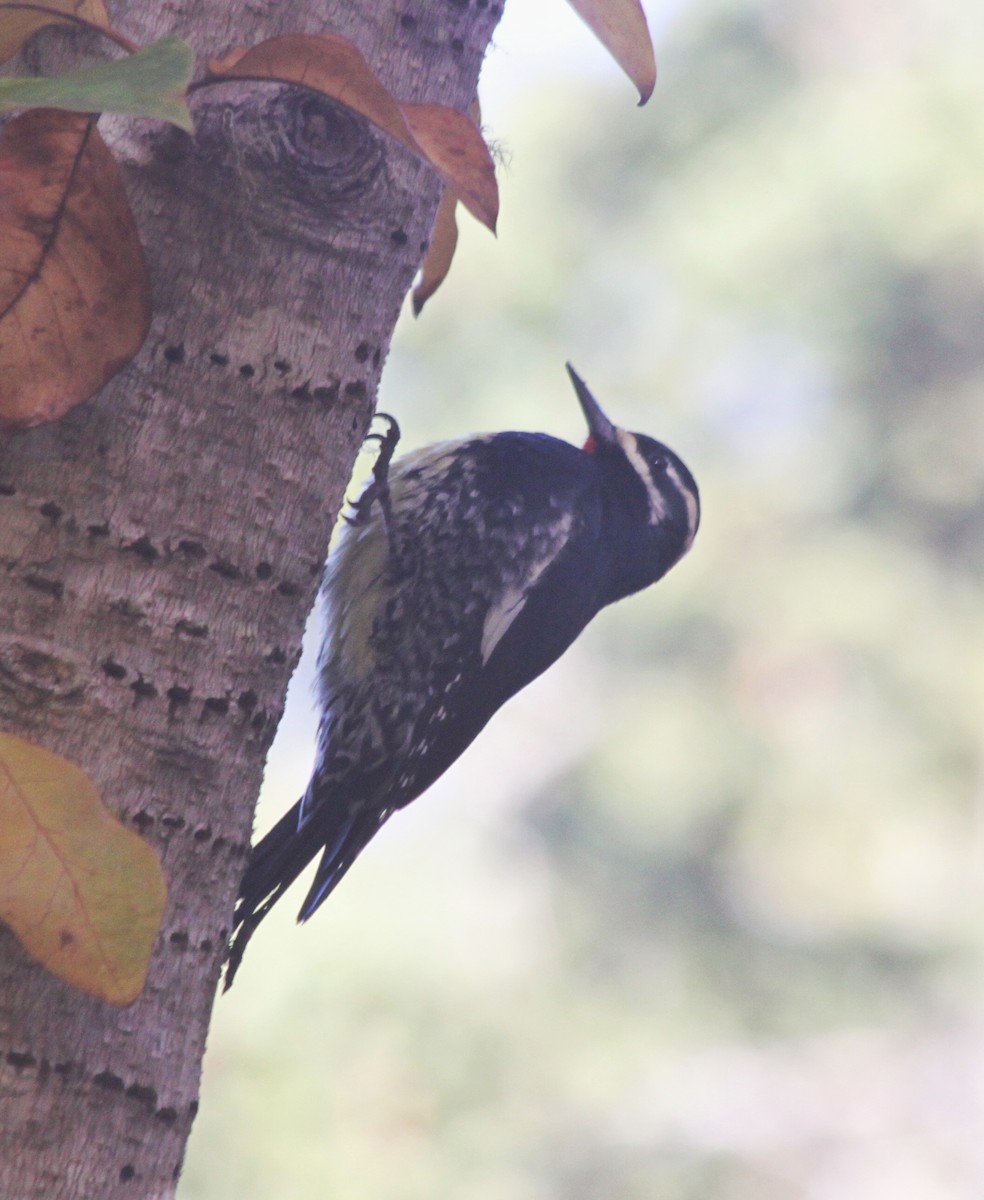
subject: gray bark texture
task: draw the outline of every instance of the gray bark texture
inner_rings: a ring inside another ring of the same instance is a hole
[[[98,785],[107,803],[157,848],[169,879],[170,900],[144,994],[126,1010],[84,997],[30,961],[7,930],[0,930],[0,1195],[6,1200],[139,1200],[172,1196],[197,1103],[201,1060],[237,886],[249,845],[254,802],[345,484],[371,417],[379,377],[397,315],[427,243],[440,188],[433,172],[351,113],[300,89],[226,84],[194,95],[195,138],[154,122],[102,120],[100,128],[121,162],[154,282],[154,326],[139,356],[102,393],[58,423],[13,436],[0,449],[0,726],[76,761]],[[265,0],[252,3],[174,1],[165,5],[110,4],[111,20],[142,45],[171,31],[185,37],[204,60],[284,32],[338,32],[354,40],[395,97],[467,108],[500,6],[489,0]],[[78,36],[50,31],[30,51],[45,70],[60,69],[78,49]]]

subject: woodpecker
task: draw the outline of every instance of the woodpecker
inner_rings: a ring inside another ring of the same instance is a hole
[[[303,922],[323,903],[362,850],[392,814],[419,796],[459,757],[502,704],[556,661],[600,609],[659,580],[691,548],[700,520],[699,492],[690,471],[668,447],[647,436],[622,430],[610,421],[570,364],[567,369],[588,425],[588,437],[582,449],[542,433],[503,432],[433,445],[389,464],[400,432],[391,417],[373,474],[327,562],[321,593],[326,623],[316,682],[321,711],[316,764],[305,794],[252,850],[237,902],[225,984],[230,987],[250,936],[272,906],[318,852],[322,857],[297,919]]]

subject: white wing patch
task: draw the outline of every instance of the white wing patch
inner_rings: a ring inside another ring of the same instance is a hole
[[[503,595],[496,606],[490,609],[484,622],[481,646],[482,664],[485,665],[495,647],[524,607],[530,587],[521,588],[510,588]]]
[[[497,601],[489,610],[484,621],[481,645],[482,665],[486,664],[495,648],[523,609],[530,593],[535,587],[541,575],[549,567],[568,540],[573,524],[573,515],[567,512],[554,528],[552,538],[540,557],[531,564],[520,583],[507,587]]]

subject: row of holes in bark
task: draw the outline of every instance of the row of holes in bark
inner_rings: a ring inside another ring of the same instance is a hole
[[[187,561],[198,562],[208,558],[208,551],[201,542],[191,539],[180,539],[174,547],[166,538],[160,548],[145,533],[133,541],[120,543],[119,552],[134,555],[149,565],[162,558],[171,559],[177,554]],[[206,567],[221,578],[231,581],[247,580],[249,571],[221,557],[216,557]],[[24,577],[25,584],[38,590],[61,596],[64,590],[61,581],[31,573]],[[39,508],[40,515],[56,525],[64,515],[64,508],[52,501],[46,501]],[[274,585],[277,592],[289,599],[301,594],[301,585],[288,580],[282,580]],[[273,578],[274,568],[269,562],[262,560],[255,565],[253,573],[260,582],[268,582]],[[109,537],[112,532],[108,522],[87,525],[87,534],[92,539]],[[0,485],[0,495],[14,495],[17,491],[14,487]],[[202,629],[207,635],[207,627],[189,624],[183,632]],[[311,576],[316,575],[321,568],[311,563],[308,569]]]
[[[366,382],[359,380],[351,381],[342,385],[338,382],[312,386],[312,381],[306,380],[284,393],[290,398],[299,401],[317,401],[329,407],[336,402],[340,393],[349,401],[358,401],[365,399],[367,392]],[[363,341],[358,344],[354,351],[354,357],[359,364],[364,364],[371,359],[373,368],[378,370],[381,363],[381,349]],[[189,356],[186,345],[182,342],[165,346],[161,354],[167,363],[174,365],[185,364]],[[207,359],[213,367],[224,368],[231,366],[230,356],[219,351],[210,351]],[[283,380],[292,372],[291,364],[282,357],[273,361],[274,373]],[[257,369],[252,363],[242,363],[235,369],[242,379],[253,379],[257,374]],[[403,242],[407,239],[404,233]]]
[[[153,1112],[154,1116],[165,1124],[174,1124],[179,1118],[179,1111],[172,1106],[157,1107],[157,1092],[152,1086],[135,1083],[127,1085],[123,1078],[107,1070],[96,1073],[88,1073],[80,1064],[72,1062],[57,1062],[53,1064],[43,1058],[39,1060],[31,1052],[10,1050],[4,1056],[6,1063],[17,1070],[35,1070],[43,1080],[53,1074],[66,1082],[74,1082],[88,1077],[94,1085],[108,1091],[125,1094],[129,1098],[140,1103]],[[188,1117],[191,1121],[197,1113],[198,1101],[193,1099],[188,1106]]]
[[[270,719],[269,715],[262,709],[255,711],[258,698],[252,689],[240,693],[235,702],[236,708],[247,718],[254,733],[259,734],[265,729]],[[180,710],[191,705],[194,691],[185,685],[173,684],[165,693],[169,708],[169,718],[174,719]],[[234,702],[227,696],[213,696],[203,699],[198,721],[203,721],[210,717],[228,717]],[[160,695],[158,687],[138,671],[137,678],[128,685],[134,697],[134,702],[154,700]],[[129,673],[126,667],[110,657],[99,664],[106,677],[121,683]],[[286,652],[281,647],[274,647],[264,658],[271,665],[283,665],[287,660]]]
[[[211,841],[210,849],[213,854],[227,849],[234,856],[243,857],[251,851],[249,844],[233,842],[223,836],[213,836],[211,826],[201,826],[191,829],[183,817],[170,814],[166,814],[158,818],[145,810],[140,810],[129,818],[143,836],[158,822],[162,828],[170,832],[190,831],[194,841],[202,845]],[[222,931],[223,938],[226,931]]]

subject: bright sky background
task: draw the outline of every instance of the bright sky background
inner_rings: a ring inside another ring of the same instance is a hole
[[[483,107],[493,122],[498,114],[498,107],[524,88],[556,76],[583,76],[614,79],[622,75],[620,70],[577,14],[564,0],[514,0],[507,4],[483,70],[481,92]],[[658,58],[661,43],[675,16],[684,8],[688,0],[666,0],[662,4],[645,3],[644,7]],[[631,83],[623,76],[625,88],[632,89]]]

